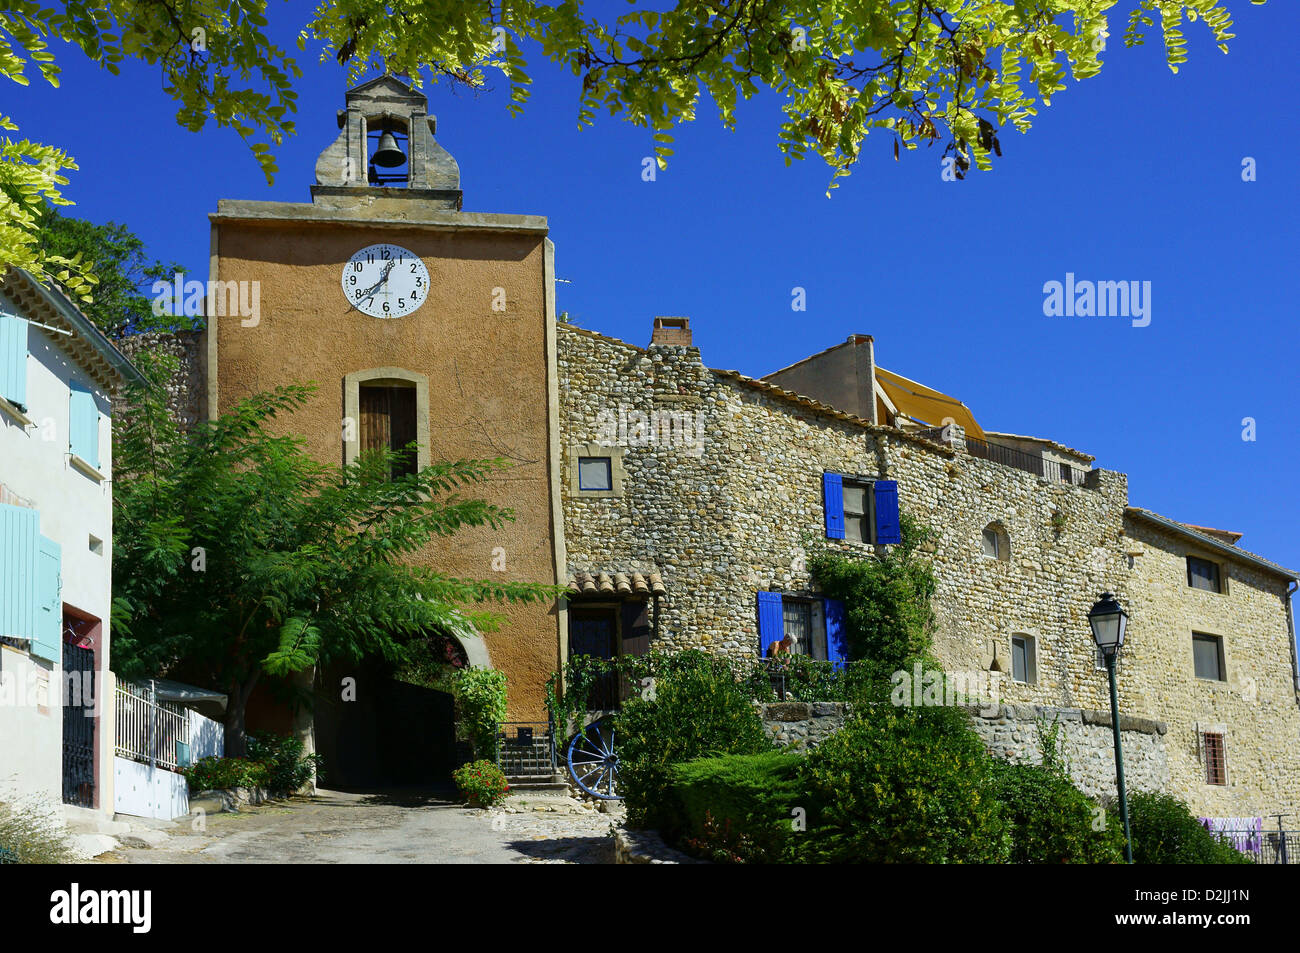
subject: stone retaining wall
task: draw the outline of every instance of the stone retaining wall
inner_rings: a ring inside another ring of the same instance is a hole
[[[765,730],[770,738],[777,743],[794,751],[804,751],[812,748],[843,727],[849,713],[849,707],[846,703],[826,702],[778,702],[758,706]]]

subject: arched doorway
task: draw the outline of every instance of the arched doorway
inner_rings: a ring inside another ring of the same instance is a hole
[[[473,663],[469,652],[461,642],[448,635],[432,634],[419,641],[402,664],[377,658],[355,663],[336,663],[322,668],[315,687],[315,744],[324,762],[322,786],[333,789],[359,791],[410,787],[439,787],[449,785],[451,772],[459,761],[455,733],[455,706],[450,684],[455,671]]]

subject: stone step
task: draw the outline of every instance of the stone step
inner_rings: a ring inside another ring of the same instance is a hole
[[[512,795],[535,797],[567,797],[570,792],[568,784],[564,782],[545,782],[532,780],[518,781],[507,779],[510,786],[510,791]]]
[[[113,837],[105,834],[95,833],[79,833],[70,835],[69,841],[74,851],[83,858],[90,859],[117,849],[121,844]]]
[[[70,834],[100,834],[114,837],[129,832],[131,828],[130,823],[119,821],[98,810],[70,805],[63,805],[64,819]]]

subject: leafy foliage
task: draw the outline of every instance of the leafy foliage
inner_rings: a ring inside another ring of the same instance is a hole
[[[457,673],[454,680],[459,722],[463,724],[473,745],[476,756],[481,758],[495,755],[499,726],[506,719],[507,709],[506,674],[501,670],[478,668],[464,668]]]
[[[590,15],[582,3],[515,0],[508,4],[474,4],[451,0],[320,0],[300,34],[298,47],[324,40],[322,59],[346,64],[353,81],[380,70],[483,88],[490,73],[505,78],[513,111],[521,112],[530,95],[526,46],[581,79],[577,120],[586,127],[603,110],[652,131],[660,166],[672,155],[673,127],[694,118],[703,95],[715,104],[723,127],[734,128],[738,102],[771,90],[785,101],[778,143],[788,163],[813,151],[831,166],[833,186],[861,158],[865,137],[875,129],[887,135],[894,153],[943,140],[960,177],[972,165],[988,168],[1006,126],[1026,132],[1038,110],[1067,84],[1099,73],[1114,0],[924,0],[793,0],[721,3],[681,0],[667,10],[632,8],[620,15]],[[11,0],[0,12],[0,77],[27,86],[29,69],[54,86],[60,73],[49,41],[62,40],[114,75],[128,59],[161,68],[164,92],[178,103],[177,123],[194,132],[211,120],[243,137],[270,183],[276,167],[271,148],[293,132],[300,67],[267,36],[267,0],[158,0],[66,0],[56,10],[33,0]],[[14,264],[88,294],[94,279],[83,261],[40,252],[36,222],[43,203],[68,204],[60,191],[75,160],[58,148],[7,137],[0,141],[0,272]],[[1201,20],[1225,53],[1233,21],[1221,0],[1129,0],[1124,43],[1135,47],[1158,30],[1174,72],[1187,58],[1183,22]],[[0,130],[17,131],[12,119],[0,114]]]
[[[1007,859],[1008,841],[989,757],[962,710],[943,707],[899,708],[882,703],[866,715],[853,718],[841,731],[824,741],[806,757],[802,780],[809,802],[807,839],[801,844],[804,860],[823,862],[997,863]]]
[[[670,827],[676,821],[668,805],[669,766],[701,757],[728,754],[754,754],[772,750],[746,686],[734,676],[726,661],[696,650],[687,650],[671,657],[671,664],[665,663],[655,678],[653,691],[627,701],[614,721],[620,762],[619,781],[628,811],[628,823],[634,827]]]
[[[126,679],[172,671],[228,691],[227,752],[241,755],[245,704],[261,675],[283,677],[319,664],[377,655],[395,660],[404,642],[433,631],[470,639],[498,624],[494,614],[471,607],[491,601],[535,601],[557,595],[557,587],[451,578],[412,561],[431,542],[468,526],[500,527],[513,517],[509,510],[456,493],[463,486],[482,483],[503,467],[502,461],[470,460],[434,464],[408,476],[389,480],[393,451],[367,451],[345,469],[322,463],[306,454],[301,438],[281,433],[285,417],[309,401],[313,387],[293,383],[242,401],[219,418],[183,434],[167,412],[162,388],[136,387],[115,439],[114,546],[115,667]]]
[[[671,837],[679,837],[683,848],[714,862],[751,863],[790,861],[793,857],[792,841],[795,837],[792,812],[802,800],[797,778],[802,756],[773,750],[759,754],[737,755],[699,759],[669,768],[669,795],[679,827],[664,832]]]
[[[1205,828],[1180,799],[1170,794],[1138,791],[1129,793],[1128,801],[1134,862],[1140,864],[1227,864],[1250,863],[1251,858],[1234,848],[1226,838],[1217,837]],[[1112,814],[1111,824],[1121,824],[1117,814]]]
[[[240,787],[253,788],[268,788],[268,770],[265,764],[245,757],[223,757],[209,756],[181,770],[192,793],[213,790],[226,790]]]
[[[281,736],[266,732],[252,732],[248,738],[248,757],[207,757],[182,770],[191,792],[228,789],[239,787],[260,787],[277,796],[292,794],[309,782],[322,763],[319,755],[304,755],[304,743],[299,739]]]
[[[510,789],[504,774],[492,760],[478,760],[462,766],[453,772],[453,780],[464,797],[471,802],[485,806],[491,806],[497,804],[507,796]]]
[[[931,650],[935,617],[931,604],[937,585],[932,565],[919,554],[934,533],[907,513],[901,516],[901,544],[886,547],[878,554],[861,556],[826,547],[814,550],[808,558],[809,570],[828,596],[844,601],[846,636],[850,658],[866,663],[878,688],[883,692],[892,672],[910,669],[916,661],[934,668]]]
[[[1064,773],[1044,765],[1009,764],[993,758],[993,774],[997,796],[1002,803],[1011,838],[1010,861],[1014,863],[1124,863],[1123,827],[1075,787]]]
[[[854,0],[791,0],[745,3],[680,0],[665,11],[638,5],[618,16],[591,16],[580,3],[517,2],[484,8],[452,3],[394,4],[385,0],[325,0],[302,36],[327,40],[330,55],[347,64],[354,80],[379,66],[418,78],[423,71],[481,88],[489,72],[505,77],[515,112],[528,101],[530,80],[523,45],[532,40],[547,57],[582,79],[577,119],[585,127],[602,111],[652,130],[660,166],[672,155],[673,125],[694,119],[702,96],[708,95],[726,129],[735,127],[737,102],[771,89],[785,100],[779,143],[788,163],[814,151],[833,169],[832,186],[860,157],[866,135],[881,129],[897,150],[943,140],[962,175],[971,163],[986,169],[1001,149],[998,133],[1007,126],[1026,132],[1039,108],[1065,87],[1067,76],[1079,81],[1099,73],[1113,0],[1058,0],[1049,4],[1004,0],[886,0],[869,4]],[[1183,17],[1203,20],[1225,52],[1232,18],[1217,0],[1140,0],[1134,4],[1124,39],[1127,46],[1140,45],[1159,11],[1168,64],[1174,71],[1187,55],[1180,27]]]
[[[48,205],[39,217],[39,246],[45,254],[70,259],[78,255],[97,279],[92,300],[82,302],[81,311],[110,338],[119,338],[126,334],[164,328],[193,328],[199,322],[183,315],[158,318],[153,314],[151,288],[155,281],[172,281],[174,275],[182,270],[179,264],[152,260],[146,255],[143,242],[126,227],[112,222],[102,225],[63,215]],[[65,290],[75,295],[75,285]]]

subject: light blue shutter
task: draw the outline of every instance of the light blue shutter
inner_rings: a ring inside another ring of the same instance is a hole
[[[823,478],[825,522],[826,538],[845,539],[845,531],[842,478],[840,474],[827,472]]]
[[[62,605],[60,594],[61,588],[61,546],[43,536],[39,536],[38,542],[36,626],[30,654],[52,661],[58,667],[61,662]]]
[[[36,618],[38,597],[37,576],[37,558],[39,534],[39,513],[33,509],[0,503],[0,636],[30,640],[35,640],[37,627]]]
[[[842,668],[844,663],[848,658],[845,623],[845,606],[841,600],[826,598],[823,602],[826,634],[827,656],[829,660],[836,663],[835,668]]]
[[[100,465],[99,460],[99,414],[93,393],[83,385],[74,380],[70,381],[69,442],[70,451],[98,469]]]
[[[881,480],[874,483],[874,490],[876,525],[876,544],[901,544],[901,531],[899,513],[898,486],[896,481]]]
[[[774,641],[781,641],[784,637],[784,618],[782,608],[782,598],[779,592],[758,591],[757,598],[760,657],[765,657],[768,646]]]
[[[10,402],[26,409],[27,400],[26,387],[27,382],[28,324],[26,320],[7,313],[0,313],[0,395]]]

